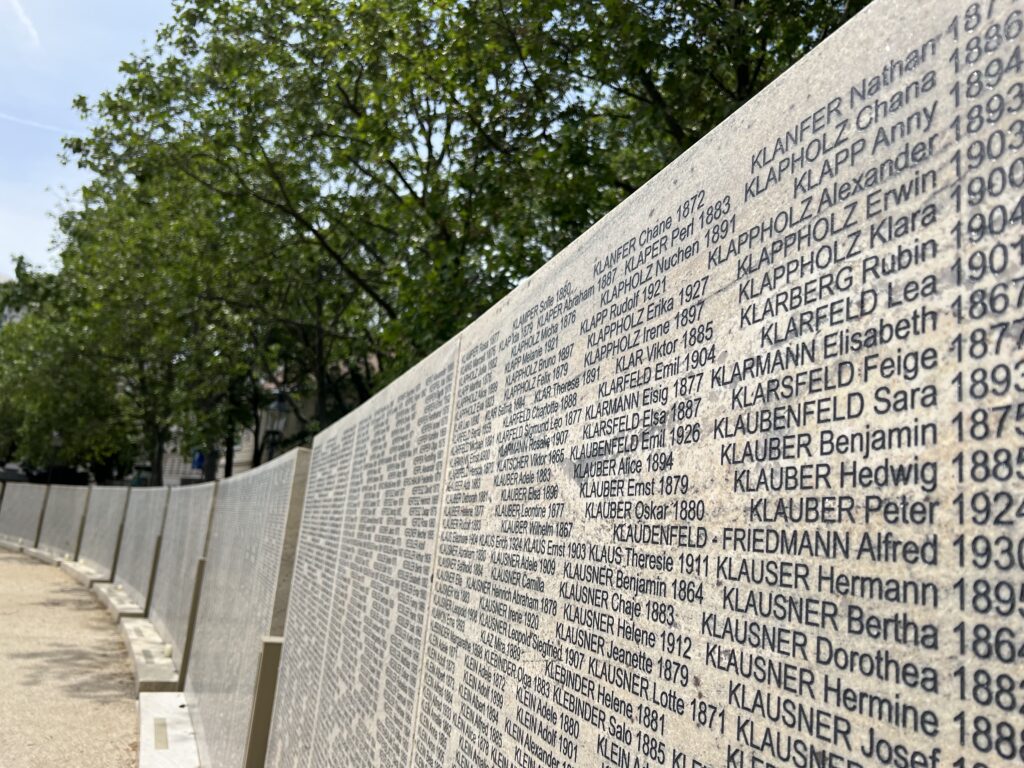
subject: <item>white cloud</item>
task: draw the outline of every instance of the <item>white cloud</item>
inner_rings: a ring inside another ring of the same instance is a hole
[[[0,120],[38,129],[61,134],[68,134],[72,132],[59,127],[35,121],[30,119],[22,118],[4,112],[0,112]]]
[[[27,32],[34,47],[39,47],[40,43],[40,38],[37,30],[31,18],[30,18],[19,0],[7,0],[9,5]]]

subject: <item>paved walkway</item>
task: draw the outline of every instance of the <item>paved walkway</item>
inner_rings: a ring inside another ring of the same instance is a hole
[[[0,768],[134,768],[137,754],[137,713],[126,652],[114,624],[88,592],[57,568],[0,550]]]

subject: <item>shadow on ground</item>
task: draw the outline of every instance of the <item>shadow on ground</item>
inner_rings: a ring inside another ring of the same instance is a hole
[[[0,553],[0,768],[134,768],[136,764],[138,729],[131,673],[123,643],[108,613],[96,602],[92,595],[60,570],[19,555]]]
[[[54,644],[47,648],[34,652],[9,654],[8,658],[16,662],[23,673],[18,683],[30,687],[45,686],[51,689],[59,689],[69,696],[99,703],[121,701],[132,693],[130,680],[125,677],[110,674],[110,667],[118,665],[123,659],[123,650],[118,646],[108,650],[84,648]]]
[[[88,645],[54,642],[39,650],[6,654],[22,674],[17,683],[30,687],[44,686],[51,689],[59,689],[69,696],[99,703],[119,701],[134,694],[128,673],[121,675],[111,674],[111,670],[123,665],[126,651],[119,637],[115,635],[111,641]],[[75,584],[51,585],[43,599],[31,604],[53,612],[70,611],[80,614],[75,621],[81,628],[100,635],[109,633],[111,619],[91,595]],[[53,567],[30,560],[23,561],[19,564],[48,568]],[[10,611],[9,616],[19,611]]]
[[[52,588],[50,592],[53,596],[37,602],[36,604],[51,609],[65,609],[81,611],[94,611],[99,605],[95,599],[89,594],[84,592],[82,587],[76,584],[70,584],[66,586]],[[108,614],[104,613],[96,620],[109,626],[110,622]]]

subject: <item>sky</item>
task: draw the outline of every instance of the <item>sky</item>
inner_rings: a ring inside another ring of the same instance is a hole
[[[13,276],[12,254],[22,254],[34,265],[53,270],[57,258],[50,248],[55,229],[54,213],[59,211],[67,195],[89,180],[86,172],[61,164],[61,136],[81,135],[86,128],[70,105],[77,95],[85,95],[91,101],[120,82],[118,64],[132,53],[143,51],[155,38],[155,30],[172,17],[172,0],[0,0],[0,277]]]

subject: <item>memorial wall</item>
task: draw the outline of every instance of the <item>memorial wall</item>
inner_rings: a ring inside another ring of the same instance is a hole
[[[347,418],[317,435],[311,457],[299,538],[294,563],[289,612],[285,632],[289,640],[284,644],[267,761],[268,766],[305,766],[310,752],[319,699],[317,695],[327,649],[332,600],[341,545],[340,508],[332,500],[346,497],[354,450],[356,429],[353,418]],[[330,653],[339,654],[335,647]]]
[[[201,764],[213,768],[241,768],[246,765],[246,752],[263,637],[283,634],[296,545],[309,467],[309,450],[296,449],[243,474],[219,481],[207,548],[207,561],[184,691],[196,733]]]
[[[150,588],[168,501],[169,489],[165,487],[149,488],[132,488],[129,496],[123,529],[120,551],[114,574],[114,584],[121,589],[143,613],[147,608]]]
[[[129,487],[92,486],[90,494],[78,560],[94,570],[101,581],[109,580],[113,572],[117,550],[120,530],[124,521],[129,495]]]
[[[451,413],[457,346],[454,342],[443,347],[364,406],[319,434],[315,440],[286,633],[278,698],[267,765],[351,765],[404,766],[408,764],[420,662]]]
[[[91,488],[85,486],[50,485],[39,538],[39,549],[54,557],[72,560],[76,558],[83,523]]]
[[[182,671],[187,643],[200,558],[205,556],[207,540],[217,483],[209,482],[195,485],[171,487],[161,543],[161,550],[153,585],[149,617],[162,638],[171,646],[171,655],[176,669]]]
[[[444,363],[435,357],[317,438],[271,740],[272,766],[627,766],[983,768],[1024,763],[1024,84],[1021,50],[1024,4],[1016,0],[878,0],[625,202],[447,346],[457,352],[442,494],[431,558],[413,536],[413,500],[427,521],[437,491],[429,472],[433,441],[397,429],[429,404],[395,405],[417,380],[428,390]],[[420,600],[427,561],[431,588],[425,610]]]
[[[10,482],[4,485],[2,501],[0,505],[0,537],[11,543],[19,546],[34,547],[36,544],[48,490],[48,486],[28,483]]]
[[[263,636],[285,634],[266,763],[269,768],[455,767],[537,768],[992,768],[1024,762],[1024,0],[878,0],[533,275],[483,317],[366,404],[317,436],[312,454],[299,450],[218,485],[186,692],[204,766],[239,768],[244,764]],[[206,529],[212,486],[174,490],[154,597],[154,614],[174,638]],[[132,490],[115,578],[145,603],[167,490]],[[96,488],[83,535],[82,558],[111,564],[123,495]],[[34,543],[46,487],[8,484],[0,509],[0,535]]]

